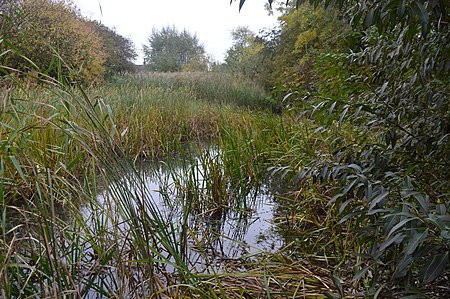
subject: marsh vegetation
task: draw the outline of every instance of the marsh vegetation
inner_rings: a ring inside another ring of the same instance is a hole
[[[0,5],[1,30],[0,171],[1,236],[0,241],[0,286],[2,298],[313,298],[395,297],[414,298],[449,297],[450,204],[448,126],[448,29],[441,3],[423,6],[421,1],[379,1],[392,4],[380,7],[374,3],[367,9],[337,0],[343,7],[282,6],[281,29],[258,36],[242,28],[233,32],[236,43],[229,51],[226,64],[184,68],[182,73],[116,73],[130,68],[129,58],[135,55],[126,40],[102,25],[88,22],[72,9],[63,14],[73,23],[58,34],[71,36],[76,28],[84,29],[81,38],[96,27],[103,35],[89,51],[99,54],[101,45],[110,38],[119,43],[95,58],[90,67],[64,62],[76,57],[55,54],[55,45],[43,43],[55,55],[45,56],[30,48],[40,43],[22,43],[16,32],[41,37],[29,23],[53,20],[56,14],[39,14],[19,24],[9,5]],[[67,11],[62,1],[11,1],[26,12],[31,4]],[[354,15],[352,28],[342,16],[344,6]],[[127,49],[125,57],[113,57],[119,44]],[[412,22],[398,23],[407,14]],[[362,17],[365,28],[357,27]]]
[[[307,125],[297,124],[292,117],[272,114],[268,96],[253,82],[206,73],[189,74],[123,76],[108,85],[86,90],[57,84],[27,88],[19,84],[5,87],[1,133],[4,137],[2,161],[2,200],[4,267],[2,271],[4,297],[29,296],[118,296],[191,296],[240,296],[247,292],[265,293],[282,286],[272,286],[262,265],[271,265],[270,257],[280,259],[280,267],[293,267],[280,252],[295,252],[284,238],[282,226],[276,226],[276,197],[289,190],[267,176],[267,165],[291,137],[285,127],[298,126],[298,130]],[[298,271],[320,288],[330,287],[298,264]],[[247,234],[250,226],[254,230],[271,227],[272,241],[268,232]],[[280,214],[278,222],[283,223],[285,218]],[[242,289],[242,280],[250,284]]]

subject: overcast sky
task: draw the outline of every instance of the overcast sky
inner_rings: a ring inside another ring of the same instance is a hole
[[[139,53],[138,63],[142,63],[142,46],[147,40],[153,28],[159,29],[165,26],[174,26],[181,30],[186,29],[197,36],[204,45],[207,53],[212,55],[217,60],[222,61],[226,51],[232,44],[230,33],[232,29],[241,26],[249,26],[256,34],[261,29],[275,26],[277,17],[268,15],[264,8],[265,0],[247,0],[240,13],[238,7],[238,1],[230,5],[230,0],[117,0],[72,0],[86,17],[98,20],[108,27],[115,27],[118,33],[133,40]]]

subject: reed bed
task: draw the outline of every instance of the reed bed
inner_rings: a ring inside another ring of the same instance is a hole
[[[145,74],[118,78],[108,85],[86,89],[61,84],[48,78],[45,85],[25,86],[17,82],[3,84],[0,132],[1,139],[0,196],[2,215],[0,247],[0,267],[1,296],[5,298],[50,297],[87,298],[91,297],[214,298],[237,298],[245,296],[252,298],[320,298],[322,293],[333,289],[326,271],[293,264],[298,258],[287,248],[291,258],[286,258],[283,250],[277,253],[262,252],[258,255],[243,258],[240,268],[228,268],[226,275],[213,267],[207,269],[211,274],[199,273],[187,260],[189,242],[193,242],[199,253],[206,252],[201,238],[191,230],[189,215],[210,213],[233,207],[247,214],[252,209],[244,196],[267,175],[267,163],[281,162],[292,148],[290,143],[301,134],[307,135],[310,129],[308,124],[297,121],[295,117],[274,115],[271,111],[269,97],[255,84],[225,75],[207,73],[203,74]],[[153,160],[186,151],[193,142],[198,144],[213,143],[216,148],[195,156],[203,172],[193,166],[194,159],[183,166],[189,170],[180,176],[173,172],[172,180],[178,193],[182,214],[181,220],[172,222],[150,198],[143,173],[135,166],[144,159]],[[98,199],[99,189],[108,194],[101,203]],[[315,152],[325,145],[314,144]],[[198,185],[199,174],[203,180],[203,185]]]
[[[273,100],[262,87],[261,85],[239,74],[233,74],[225,72],[189,72],[185,73],[140,73],[132,75],[114,77],[111,84],[115,85],[118,84],[127,88],[131,85],[139,87],[150,87],[161,88],[167,91],[180,91],[189,93],[192,99],[200,99],[212,103],[237,105],[250,108],[257,109],[271,108],[274,103]]]

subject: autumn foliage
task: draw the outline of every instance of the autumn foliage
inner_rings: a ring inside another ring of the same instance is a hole
[[[0,65],[25,73],[35,71],[56,78],[66,78],[71,82],[76,81],[90,84],[104,80],[104,76],[112,59],[110,54],[115,52],[106,46],[105,35],[99,28],[103,28],[81,16],[80,12],[67,1],[59,0],[15,0],[0,7],[2,25],[0,33],[3,41],[1,45],[4,54],[0,57]],[[133,60],[134,46],[130,45],[125,51],[128,61]],[[121,38],[131,44],[129,40]]]

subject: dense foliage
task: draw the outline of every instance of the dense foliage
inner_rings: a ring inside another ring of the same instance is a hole
[[[105,74],[109,76],[115,73],[133,70],[133,61],[136,57],[134,46],[130,40],[121,36],[114,31],[101,24],[85,19],[70,2],[62,0],[18,0],[7,2],[2,2],[0,9],[0,30],[2,54],[0,58],[0,64],[7,67],[11,70],[17,70],[23,73],[36,72],[55,78],[67,78],[71,81],[78,81],[89,84],[103,80]]]
[[[185,30],[180,31],[174,27],[167,26],[159,30],[154,28],[148,40],[148,44],[144,45],[144,56],[146,68],[153,71],[165,72],[188,71],[200,71],[208,69],[208,64],[203,45],[201,45],[197,37]]]
[[[247,27],[236,27],[231,33],[233,43],[232,47],[227,50],[224,64],[227,70],[233,72],[238,72],[250,78],[255,78],[262,81],[261,74],[264,74],[264,65],[262,60],[264,56],[261,52],[264,48],[264,46],[254,32],[253,32]]]
[[[383,286],[404,285],[404,294],[418,292],[415,287],[423,288],[435,281],[438,285],[441,274],[449,271],[450,233],[450,193],[449,100],[449,38],[447,4],[443,1],[312,1],[312,5],[326,4],[315,9],[300,4],[308,1],[292,1],[297,10],[288,9],[281,18],[282,28],[277,35],[272,57],[277,67],[274,83],[291,88],[283,100],[296,107],[301,116],[317,124],[319,131],[332,133],[327,141],[334,149],[334,153],[317,152],[316,157],[301,162],[300,167],[279,167],[285,172],[287,168],[302,185],[313,183],[334,191],[329,195],[328,213],[340,215],[342,230],[351,223],[358,234],[356,250],[355,280],[365,281],[369,293],[381,292]],[[350,143],[334,128],[352,124],[355,137]],[[341,24],[344,20],[353,25],[353,30]]]
[[[0,107],[0,297],[21,297],[57,298],[73,294],[78,297],[269,298],[326,297],[336,297],[411,298],[450,298],[450,190],[449,39],[447,2],[439,0],[334,0],[282,1],[280,26],[257,36],[246,28],[236,28],[224,68],[232,71],[231,75],[217,72],[149,73],[112,76],[110,83],[85,90],[64,81],[36,86],[15,79],[28,73],[39,82],[49,83],[49,76],[89,82],[102,75],[104,66],[112,72],[125,70],[134,56],[131,44],[101,25],[86,21],[66,1],[16,0],[0,3],[0,63],[2,99]],[[154,29],[160,43],[145,46],[150,69],[160,71],[205,69],[207,65],[203,49],[196,38],[168,27],[166,37]],[[188,172],[180,172],[167,162],[161,163],[173,170],[158,191],[165,199],[163,206],[151,198],[146,172],[133,165],[142,158],[160,157],[187,149],[186,142],[199,142],[202,148],[210,139],[217,142],[199,156],[183,162]],[[275,175],[280,174],[282,190],[270,202],[274,213],[268,234],[256,237],[260,253],[254,253],[243,236],[253,216],[260,218],[258,194],[251,194],[261,182],[269,164],[270,173],[267,183],[272,192],[278,191]],[[262,80],[266,86],[276,86],[270,99],[262,87],[241,76]],[[229,258],[224,251],[225,240],[234,243],[238,258]],[[225,235],[227,217],[240,222],[229,227],[233,235]],[[181,211],[165,213],[164,206],[179,206]],[[274,100],[280,100],[284,111],[273,105]],[[85,37],[97,52],[87,48]],[[185,49],[169,51],[173,45]]]
[[[75,9],[61,1],[35,0],[24,0],[11,4],[3,15],[2,36],[14,50],[7,53],[1,57],[1,64],[22,71],[38,70],[53,77],[57,77],[63,75],[89,82],[102,75],[104,71],[103,65],[105,58],[100,40],[94,28],[85,22]]]
[[[134,71],[134,61],[137,57],[137,53],[133,42],[128,38],[126,38],[118,34],[115,29],[112,29],[96,21],[92,21],[91,24],[95,27],[96,31],[100,36],[102,41],[102,49],[106,57],[104,65],[105,67],[105,74],[108,78],[115,74]]]

